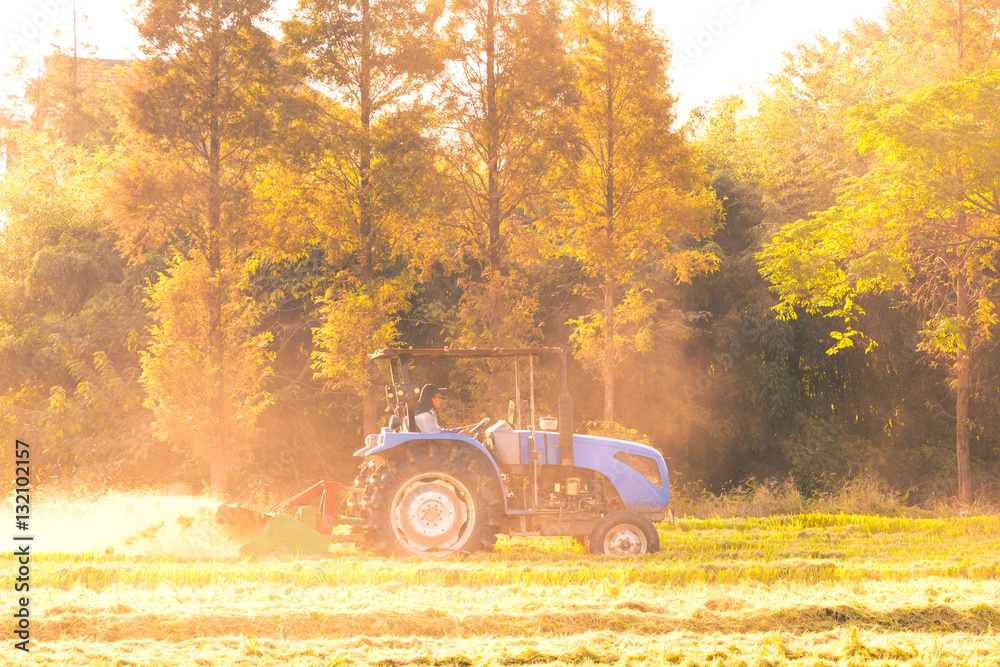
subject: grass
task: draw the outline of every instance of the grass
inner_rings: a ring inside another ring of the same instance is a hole
[[[662,665],[731,667],[937,665],[984,667],[1000,664],[1000,518],[993,516],[943,517],[812,512],[785,515],[685,518],[659,526],[664,551],[654,556],[625,560],[590,556],[568,540],[500,539],[495,553],[438,561],[375,558],[335,544],[329,557],[241,559],[217,555],[233,545],[207,545],[209,512],[198,503],[163,503],[177,511],[136,522],[111,544],[82,540],[82,551],[48,549],[33,560],[33,650],[28,665],[310,665],[416,665]],[[3,614],[13,613],[13,596],[4,596]],[[9,644],[0,653],[0,665],[11,655]]]
[[[682,485],[672,488],[672,505],[674,513],[682,516],[730,518],[759,517],[808,513],[831,514],[857,514],[906,517],[963,516],[1000,513],[1000,506],[983,488],[971,505],[961,505],[953,500],[932,499],[925,501],[920,508],[909,503],[907,494],[893,488],[874,475],[865,473],[835,485],[829,490],[807,497],[802,495],[794,479],[788,478],[781,480],[770,479],[761,481],[752,478],[719,494],[709,492],[699,485]]]

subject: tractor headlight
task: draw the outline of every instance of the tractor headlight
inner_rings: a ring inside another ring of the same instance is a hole
[[[614,457],[638,471],[658,488],[662,488],[662,479],[657,461],[653,458],[628,452],[617,452]]]

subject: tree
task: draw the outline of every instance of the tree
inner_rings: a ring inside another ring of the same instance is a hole
[[[0,242],[4,249],[0,262],[0,431],[9,442],[19,437],[43,449],[46,457],[41,477],[124,484],[145,476],[142,471],[151,459],[168,453],[150,440],[149,412],[142,405],[144,390],[138,379],[139,357],[149,322],[142,304],[145,280],[155,265],[137,263],[129,267],[114,247],[114,237],[108,233],[99,183],[106,177],[101,157],[34,132],[22,131],[12,134],[19,150],[8,171],[0,177]]]
[[[859,22],[834,41],[822,37],[796,46],[752,105],[734,95],[694,112],[691,130],[725,212],[725,225],[711,237],[719,261],[716,272],[696,280],[683,297],[683,309],[701,314],[682,360],[694,367],[679,384],[686,399],[679,408],[659,411],[674,416],[669,432],[678,449],[689,451],[689,465],[705,467],[697,476],[721,484],[748,476],[793,475],[803,493],[810,494],[877,458],[891,462],[877,470],[890,479],[912,479],[916,469],[909,456],[928,441],[902,436],[907,428],[932,441],[936,431],[926,426],[933,418],[922,403],[929,395],[915,396],[907,390],[927,374],[912,376],[913,364],[892,362],[892,355],[912,354],[911,320],[892,310],[884,297],[866,303],[873,318],[885,311],[877,326],[886,343],[877,354],[826,355],[824,341],[835,324],[819,315],[804,315],[793,321],[774,321],[774,299],[754,257],[779,227],[832,204],[845,179],[863,173],[868,161],[855,150],[847,123],[855,104],[887,95],[893,75],[886,61],[885,32],[879,24]],[[862,456],[853,443],[871,443]]]
[[[197,0],[193,2],[148,0],[142,4],[139,30],[146,59],[134,65],[125,82],[123,114],[127,128],[109,193],[122,249],[135,258],[154,248],[174,255],[172,262],[149,300],[158,324],[143,364],[143,379],[155,417],[155,433],[210,465],[212,485],[218,494],[227,491],[226,461],[248,446],[255,429],[255,417],[267,396],[258,390],[260,378],[267,374],[267,356],[258,352],[264,340],[254,328],[253,303],[242,296],[245,264],[263,238],[253,187],[265,146],[272,135],[273,111],[281,93],[280,71],[271,39],[254,25],[271,8],[268,0]]]
[[[890,39],[888,46],[892,57],[885,59],[898,82],[893,90],[899,95],[924,86],[965,76],[980,68],[995,66],[998,49],[998,36],[1000,25],[1000,3],[996,0],[892,0],[887,8],[885,21]]]
[[[210,262],[198,249],[184,255],[178,253],[150,292],[149,301],[155,323],[150,332],[151,341],[142,358],[143,381],[147,394],[146,404],[155,412],[154,430],[159,437],[172,443],[183,443],[182,448],[212,463],[212,485],[219,493],[227,491],[226,468],[232,455],[245,452],[255,432],[256,419],[269,400],[264,385],[271,356],[268,350],[271,333],[257,331],[259,313],[239,283],[227,285],[228,293],[220,297],[220,283],[236,280],[226,271],[213,276]],[[215,316],[222,325],[219,338],[213,337]],[[222,312],[217,315],[215,309],[221,300]]]
[[[579,105],[574,115],[580,151],[572,165],[570,196],[572,210],[561,229],[567,246],[592,278],[599,307],[576,322],[575,342],[578,355],[587,363],[600,367],[604,391],[604,422],[614,422],[615,369],[630,352],[644,352],[650,348],[651,325],[661,301],[650,288],[668,275],[681,283],[714,267],[711,253],[685,246],[710,234],[717,219],[718,204],[681,133],[672,129],[674,98],[669,94],[667,76],[668,50],[655,28],[651,11],[640,17],[631,0],[582,0],[574,6],[571,22],[571,53],[578,75]]]
[[[540,201],[552,191],[547,180],[557,152],[566,147],[565,109],[572,95],[564,49],[559,33],[559,6],[550,0],[454,0],[446,30],[451,66],[439,85],[443,109],[443,139],[448,173],[460,204],[457,212],[442,225],[454,234],[457,256],[469,272],[459,310],[459,334],[455,337],[462,345],[517,346],[537,336],[533,318],[536,300],[518,272],[519,256],[523,257]]]
[[[947,482],[939,477],[951,455],[940,444],[953,433],[943,407],[950,401],[942,368],[923,363],[916,347],[923,319],[916,303],[901,301],[890,291],[859,297],[865,313],[855,325],[880,343],[877,348],[848,348],[835,355],[824,354],[831,331],[842,331],[835,320],[798,309],[796,319],[749,326],[745,336],[739,319],[774,306],[774,296],[747,290],[757,279],[739,276],[745,268],[758,272],[754,256],[780,227],[833,206],[846,180],[864,175],[878,159],[858,151],[854,110],[860,104],[873,107],[933,79],[932,72],[943,68],[936,58],[955,54],[953,39],[931,49],[926,25],[933,14],[940,29],[948,23],[930,7],[947,3],[890,3],[887,26],[860,21],[834,41],[822,38],[796,47],[752,107],[730,99],[705,114],[710,124],[696,129],[710,165],[729,164],[732,168],[709,167],[727,209],[726,229],[714,237],[722,249],[720,272],[700,285],[730,284],[736,307],[729,311],[715,296],[688,307],[711,312],[703,334],[725,360],[731,344],[742,352],[726,363],[702,362],[713,380],[705,392],[694,386],[705,409],[694,414],[714,427],[732,422],[730,451],[756,441],[771,449],[776,472],[792,472],[804,492],[816,490],[809,480],[826,483],[863,465],[906,489],[917,485],[911,498],[941,493]],[[731,180],[760,192],[763,215],[744,258],[734,265],[726,256],[735,217],[730,209],[740,197],[723,183]],[[982,410],[972,415],[980,434],[991,432],[990,382],[981,383]],[[713,445],[728,440],[705,428]],[[769,456],[759,448],[751,453],[753,463]],[[725,332],[735,320],[736,343]],[[775,407],[791,406],[776,417]]]
[[[406,0],[301,0],[295,18],[284,25],[286,38],[304,56],[308,77],[334,100],[316,99],[310,104],[306,122],[310,123],[292,191],[310,208],[308,236],[318,233],[331,265],[343,266],[323,306],[324,324],[315,332],[322,349],[316,353],[315,369],[335,386],[362,395],[365,434],[376,430],[376,370],[368,354],[397,340],[396,313],[405,308],[413,280],[399,272],[397,257],[406,250],[421,206],[423,185],[433,169],[434,148],[425,130],[428,124],[426,105],[420,102],[421,91],[442,67],[434,27],[443,7],[438,3],[419,4]]]
[[[889,39],[881,25],[859,21],[836,42],[819,36],[814,43],[797,44],[793,52],[786,54],[782,68],[770,78],[767,93],[760,98],[752,110],[741,108],[732,112],[741,120],[733,127],[732,144],[726,149],[741,171],[759,183],[768,223],[785,224],[835,204],[837,190],[847,178],[865,173],[867,162],[857,153],[849,129],[850,113],[857,104],[886,99],[897,84],[896,62],[887,54]]]
[[[835,334],[835,350],[851,346],[863,336],[853,325],[860,312],[857,297],[864,293],[897,290],[899,298],[919,304],[926,317],[920,348],[949,367],[954,381],[959,500],[970,503],[972,493],[968,423],[972,358],[992,337],[996,319],[994,299],[998,281],[994,264],[1000,238],[996,231],[1000,216],[1000,164],[996,156],[1000,141],[1000,78],[993,72],[920,89],[904,99],[870,109],[859,121],[860,144],[879,159],[877,166],[843,190],[835,207],[781,230],[762,255],[766,273],[782,296],[782,313],[789,318],[796,306],[845,318],[845,330]]]
[[[34,103],[32,125],[39,130],[46,130],[72,144],[93,148],[112,143],[117,122],[113,112],[109,90],[116,78],[115,68],[125,64],[120,61],[103,60],[93,57],[82,57],[59,51],[45,58],[45,69],[41,76],[30,81],[24,97]]]
[[[996,167],[991,152],[996,144],[995,80],[976,71],[994,69],[998,4],[993,0],[895,2],[888,14],[890,37],[903,57],[895,62],[898,69],[911,62],[910,80],[920,87],[903,91],[903,96],[886,101],[874,100],[862,105],[852,129],[858,147],[872,158],[870,170],[846,184],[834,207],[782,229],[761,256],[765,271],[782,298],[781,314],[793,318],[796,306],[845,318],[845,330],[832,333],[837,341],[831,352],[849,347],[863,335],[854,326],[862,311],[857,302],[859,295],[897,290],[898,300],[919,306],[925,315],[922,349],[949,366],[954,380],[958,493],[962,503],[972,499],[968,417],[973,355],[981,343],[991,338],[993,277],[991,227],[996,224]]]

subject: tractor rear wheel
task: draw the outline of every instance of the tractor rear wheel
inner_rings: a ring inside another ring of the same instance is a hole
[[[635,555],[656,553],[660,549],[659,536],[655,526],[648,518],[636,512],[628,511],[614,511],[601,518],[593,530],[589,540],[591,553],[605,555]]]
[[[390,458],[374,472],[365,488],[362,504],[364,517],[362,524],[364,535],[361,547],[385,555],[437,557],[489,549],[494,545],[501,515],[501,498],[497,481],[483,463],[469,451],[444,445],[431,446],[412,450],[412,459],[403,452]]]

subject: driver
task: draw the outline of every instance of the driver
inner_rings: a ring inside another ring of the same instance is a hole
[[[440,388],[432,384],[425,384],[421,390],[419,398],[415,408],[415,414],[414,418],[418,431],[422,433],[462,433],[467,434],[468,427],[463,427],[448,429],[443,429],[438,422],[437,410],[443,401],[442,393],[447,388]]]

